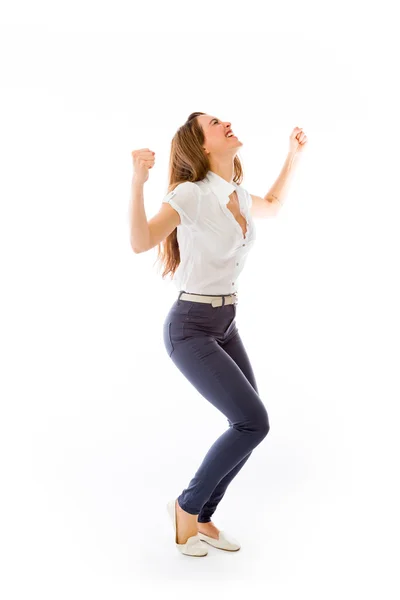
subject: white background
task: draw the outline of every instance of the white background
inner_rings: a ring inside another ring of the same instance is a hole
[[[275,598],[348,598],[368,592],[388,599],[398,597],[399,587],[394,571],[399,561],[398,421],[399,307],[399,149],[398,38],[393,3],[274,3],[274,9],[251,2],[81,3],[16,3],[3,5],[0,22],[1,75],[0,80],[1,408],[0,537],[2,598],[106,599],[157,596],[164,598],[259,594]],[[280,172],[289,147],[289,136],[295,125],[303,128],[309,140],[294,174],[284,207],[276,219],[256,220],[257,239],[239,283],[238,327],[247,349],[270,420],[271,431],[230,486],[214,517],[215,524],[242,542],[241,551],[229,554],[210,547],[208,556],[199,561],[177,553],[165,504],[187,485],[209,447],[226,428],[226,419],[195,391],[170,360],[162,341],[162,323],[178,292],[171,281],[161,279],[155,250],[135,256],[130,247],[128,213],[132,169],[131,150],[148,147],[156,152],[156,163],[145,186],[145,208],[148,219],[156,213],[166,192],[170,142],[176,130],[196,110],[230,121],[243,145],[239,152],[245,175],[243,185],[250,193],[264,196]]]

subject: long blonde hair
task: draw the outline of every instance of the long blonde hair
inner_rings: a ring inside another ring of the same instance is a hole
[[[210,163],[208,157],[203,148],[205,137],[203,130],[196,117],[208,113],[194,112],[189,115],[187,120],[176,132],[172,139],[169,163],[168,188],[166,193],[171,192],[179,184],[186,181],[194,182],[202,180],[210,169]],[[180,255],[177,237],[177,227],[167,238],[158,244],[158,255],[156,261],[160,261],[164,268],[162,274],[163,280],[170,272],[172,277],[180,263]],[[235,155],[234,160],[234,172],[233,181],[239,185],[243,179],[243,171],[240,159]]]

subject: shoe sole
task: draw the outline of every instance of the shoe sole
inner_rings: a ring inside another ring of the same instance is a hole
[[[234,549],[230,549],[224,548],[217,546],[216,546],[208,541],[203,539],[204,538],[199,538],[205,543],[206,543],[212,547],[213,547],[220,550],[231,552],[236,552],[240,550],[240,548]]]

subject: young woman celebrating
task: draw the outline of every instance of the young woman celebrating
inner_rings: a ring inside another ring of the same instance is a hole
[[[240,544],[226,532],[219,530],[211,519],[229,484],[242,468],[251,455],[253,450],[267,435],[270,427],[267,411],[260,397],[252,367],[236,326],[236,315],[238,299],[238,279],[256,237],[254,219],[276,216],[296,160],[308,140],[301,128],[295,127],[289,139],[289,152],[279,177],[265,197],[251,195],[241,186],[243,171],[237,153],[242,144],[231,128],[231,124],[205,113],[196,112],[191,114],[172,139],[169,166],[169,186],[158,213],[148,221],[144,210],[143,187],[155,162],[154,153],[147,148],[132,152],[134,171],[132,182],[130,226],[130,242],[134,253],[144,252],[158,245],[158,254],[164,265],[163,278],[170,272],[180,293],[165,318],[163,333],[165,348],[174,364],[203,397],[226,416],[229,426],[211,446],[187,487],[166,505],[174,528],[176,548],[182,553],[192,556],[204,556],[208,553],[203,541],[221,550],[237,551]]]

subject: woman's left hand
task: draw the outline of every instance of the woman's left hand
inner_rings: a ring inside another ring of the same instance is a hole
[[[295,127],[290,137],[289,150],[290,153],[297,154],[303,150],[307,142],[307,137],[301,128]]]

